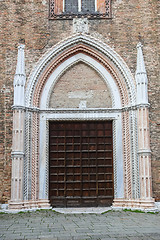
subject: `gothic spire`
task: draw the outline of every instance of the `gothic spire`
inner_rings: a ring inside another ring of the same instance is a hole
[[[137,46],[137,65],[136,72],[135,76],[137,85],[137,103],[140,104],[148,104],[148,82],[147,75],[145,67],[144,59],[143,55],[142,48],[143,47],[141,43],[138,43]]]
[[[18,56],[17,61],[16,72],[14,78],[14,106],[24,106],[24,90],[26,78],[25,73],[25,66],[24,51],[25,45],[19,45],[18,50]]]

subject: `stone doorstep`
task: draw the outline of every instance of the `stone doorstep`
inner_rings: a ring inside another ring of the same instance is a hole
[[[135,207],[112,207],[113,212],[114,211],[118,211],[127,210],[125,209],[130,210],[134,212],[135,211],[136,212],[137,211],[141,211],[146,213],[149,212],[154,212],[152,213],[160,212],[160,209],[156,208],[158,207],[152,208],[146,208],[146,209]]]
[[[30,212],[38,210],[51,210],[55,211],[59,213],[66,214],[101,214],[108,211],[112,210],[116,211],[120,211],[126,209],[130,209],[128,210],[134,211],[138,210],[146,212],[159,212],[160,210],[160,202],[155,202],[155,208],[151,209],[145,209],[129,207],[119,207],[115,206],[107,207],[95,207],[77,208],[51,208],[53,207],[45,208],[37,208],[28,209],[30,208],[13,210],[8,209],[8,204],[0,204],[0,212],[9,213],[27,212],[29,211]]]
[[[96,214],[101,214],[110,210],[112,210],[112,208],[110,207],[93,207],[89,208],[52,208],[52,210],[53,210],[60,213],[67,214],[93,214],[91,213]]]
[[[59,213],[68,214],[92,214],[90,213],[96,214],[100,214],[104,212],[106,212],[113,209],[111,208],[113,207],[99,207],[83,208],[50,208],[52,207],[46,208],[41,208],[23,209],[17,210],[19,209],[13,210],[8,209],[8,204],[3,204],[1,205],[0,206],[0,212],[11,213],[26,212],[30,211],[30,212],[38,210],[43,210],[41,209],[46,210],[44,209],[48,210],[52,210],[55,211]],[[7,206],[2,206],[2,205],[6,205]]]

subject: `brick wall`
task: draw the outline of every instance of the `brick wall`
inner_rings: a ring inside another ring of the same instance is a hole
[[[17,46],[18,42],[25,42],[26,47],[25,51],[26,57],[26,71],[27,77],[37,61],[47,50],[58,42],[72,34],[72,20],[48,20],[49,0],[16,0],[12,1],[6,0],[1,0],[0,5],[1,12],[0,19],[2,33],[0,42],[1,46],[0,85],[0,175],[0,202],[5,202],[10,198],[11,154],[12,126],[12,112],[11,107],[13,103],[13,80],[16,66],[17,50]],[[160,1],[156,0],[112,0],[112,19],[89,20],[89,34],[105,42],[110,46],[115,49],[127,63],[133,74],[135,73],[136,65],[136,45],[140,39],[144,46],[144,54],[149,83],[149,101],[151,105],[150,112],[151,143],[152,157],[153,194],[155,198],[160,200],[160,148],[159,144],[160,140],[159,128],[160,130],[159,89],[159,51],[160,47],[159,34]]]
[[[108,90],[104,81],[97,73],[97,72],[90,67],[83,63],[78,63],[66,71],[60,78],[57,83],[54,87],[54,92],[52,92],[50,99],[50,107],[55,108],[79,108],[80,105],[84,102],[85,102],[87,108],[101,108],[112,107],[111,97],[110,95],[109,88]]]

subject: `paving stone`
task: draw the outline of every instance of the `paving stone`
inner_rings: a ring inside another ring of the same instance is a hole
[[[40,240],[50,240],[50,239],[54,240],[58,240],[58,238],[53,238],[53,236],[47,237],[49,236],[45,237],[41,237]]]
[[[107,217],[103,215],[90,214],[84,215],[58,215],[54,213],[49,213],[45,212],[45,218],[43,213],[30,213],[30,217],[28,219],[28,214],[18,215],[15,214],[14,217],[10,214],[5,215],[5,220],[0,216],[0,231],[1,235],[0,238],[1,240],[24,239],[31,240],[29,239],[46,240],[52,239],[61,240],[73,240],[80,240],[91,239],[95,240],[110,239],[110,240],[115,239],[119,240],[124,239],[136,240],[137,239],[148,240],[146,239],[156,240],[160,240],[160,230],[159,226],[160,218],[160,214],[153,215],[145,214],[138,214],[133,213],[127,214],[125,212],[121,212],[121,214],[117,212],[112,212],[108,213]]]

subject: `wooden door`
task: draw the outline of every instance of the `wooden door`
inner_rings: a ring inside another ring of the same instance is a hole
[[[49,165],[49,197],[52,207],[80,207],[87,206],[91,207],[96,206],[107,206],[112,204],[114,191],[113,188],[113,158],[112,121],[78,121],[52,122],[51,120],[49,129],[50,133],[50,142]]]

